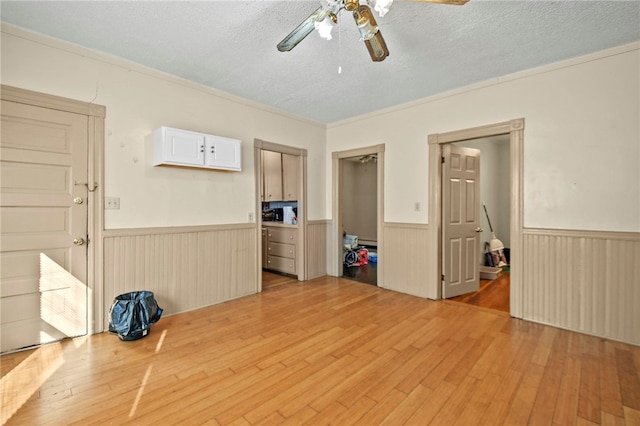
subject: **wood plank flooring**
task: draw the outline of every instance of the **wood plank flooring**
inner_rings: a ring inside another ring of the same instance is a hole
[[[269,286],[260,294],[161,319],[146,338],[132,342],[121,342],[116,336],[104,333],[1,357],[2,424],[14,425],[154,424],[267,425],[404,425],[552,425],[640,424],[640,348],[511,318],[506,315],[459,304],[430,301],[339,278],[325,277],[305,282],[278,276],[279,285]]]
[[[502,272],[496,279],[490,280],[480,279],[480,286],[479,291],[454,297],[448,300],[474,305],[485,308],[492,309],[507,313],[510,313],[510,277],[509,272]]]

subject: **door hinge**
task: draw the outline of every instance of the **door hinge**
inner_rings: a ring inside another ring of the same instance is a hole
[[[441,274],[441,280],[444,281],[445,281],[445,275],[443,274]]]
[[[445,158],[443,155],[441,158],[441,163],[444,164],[445,162]]]

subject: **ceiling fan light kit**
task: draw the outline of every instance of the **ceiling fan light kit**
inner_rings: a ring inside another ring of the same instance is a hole
[[[331,31],[338,18],[340,11],[345,10],[352,12],[358,29],[373,61],[378,62],[383,61],[389,54],[388,49],[371,11],[371,5],[381,18],[387,13],[394,0],[323,0],[321,5],[306,19],[300,24],[277,45],[278,50],[282,52],[291,50],[316,28],[322,38],[332,40]],[[417,1],[458,5],[463,5],[470,0],[415,0]]]
[[[380,32],[374,17],[369,7],[365,5],[360,5],[357,10],[353,12],[355,21],[371,57],[374,62],[378,62],[384,60],[389,54],[386,44]]]

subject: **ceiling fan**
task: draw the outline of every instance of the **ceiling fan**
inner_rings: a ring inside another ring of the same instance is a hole
[[[331,30],[338,20],[339,13],[343,10],[353,13],[354,19],[372,60],[376,62],[384,60],[389,54],[386,44],[378,27],[372,12],[371,7],[382,17],[388,12],[393,0],[322,0],[320,6],[277,45],[278,50],[282,52],[291,50],[316,28],[322,38],[331,40]],[[415,1],[459,5],[463,5],[470,0],[413,0]]]

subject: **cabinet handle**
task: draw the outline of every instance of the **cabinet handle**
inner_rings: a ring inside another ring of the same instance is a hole
[[[215,146],[211,146],[211,154],[215,154]]]
[[[206,146],[202,145],[200,147],[200,152],[203,153],[204,153],[205,147]]]

